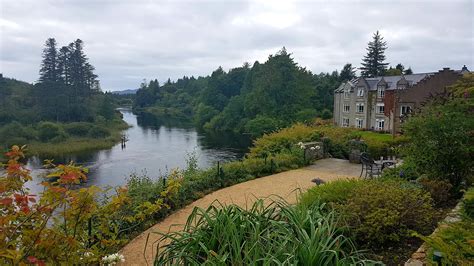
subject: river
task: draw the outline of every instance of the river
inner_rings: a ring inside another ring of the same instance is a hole
[[[217,134],[201,133],[193,127],[165,125],[152,117],[137,116],[128,109],[119,109],[123,116],[124,121],[132,126],[124,131],[129,140],[123,149],[120,143],[110,149],[71,155],[60,158],[55,158],[55,162],[65,163],[71,160],[88,168],[89,172],[86,186],[93,185],[101,187],[125,185],[127,179],[132,173],[145,174],[153,178],[157,178],[162,175],[177,167],[182,168],[186,166],[186,159],[189,154],[196,154],[199,168],[207,168],[217,163],[239,159],[245,154],[251,142],[246,137],[230,134]],[[48,158],[33,157],[28,160],[27,167],[32,170],[33,181],[27,184],[35,194],[41,189],[40,182],[44,181],[42,177],[45,171],[42,167],[43,160]]]

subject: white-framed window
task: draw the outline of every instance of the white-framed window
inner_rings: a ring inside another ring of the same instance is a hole
[[[362,87],[360,88],[358,88],[357,93],[358,98],[359,97],[363,97],[364,95],[364,88]]]
[[[363,124],[364,120],[360,118],[356,118],[356,122],[355,124],[356,128],[363,128]]]
[[[345,99],[349,99],[350,98],[350,94],[349,90],[344,90],[344,97]]]
[[[382,86],[379,86],[378,88],[377,95],[378,93],[378,98],[384,98],[385,90],[386,89]]]
[[[401,107],[400,114],[403,115],[409,114],[411,111],[411,107],[406,105],[402,105]]]
[[[356,112],[361,113],[365,112],[364,111],[364,103],[357,103],[356,106]]]
[[[378,130],[383,130],[384,128],[384,119],[376,119],[375,129]]]
[[[348,104],[344,104],[343,109],[344,112],[347,113],[350,111],[350,106]]]
[[[384,103],[378,103],[377,105],[377,109],[376,109],[378,114],[384,114]]]
[[[342,126],[345,127],[349,127],[349,121],[350,123],[349,118],[347,118],[343,117],[342,120]]]
[[[398,85],[397,88],[398,90],[402,90],[406,89],[406,85],[402,84],[400,85]]]

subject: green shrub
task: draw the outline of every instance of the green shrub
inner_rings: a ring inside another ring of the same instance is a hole
[[[147,201],[154,202],[160,197],[160,193],[164,190],[164,184],[161,179],[158,178],[155,180],[147,176],[146,172],[142,174],[132,173],[127,180],[128,195],[131,197],[133,202],[138,204]]]
[[[429,192],[431,197],[433,200],[436,206],[444,206],[449,203],[450,198],[451,200],[451,195],[450,193],[452,186],[447,180],[430,179],[425,176],[422,176],[416,181],[421,185],[425,191]]]
[[[241,166],[247,172],[254,177],[259,177],[263,175],[268,174],[271,172],[271,165],[270,158],[268,158],[266,162],[265,159],[257,158],[247,158],[245,159],[244,159]]]
[[[249,157],[261,157],[261,158],[289,150],[293,147],[299,142],[305,142],[315,140],[319,140],[320,136],[320,133],[315,131],[312,127],[301,124],[296,124],[289,128],[285,128],[277,132],[270,134],[265,135],[262,137],[255,140],[253,147],[252,146],[249,153]]]
[[[404,134],[411,139],[405,150],[406,160],[414,163],[420,173],[427,174],[429,178],[436,179],[444,179],[450,182],[453,186],[453,193],[459,192],[468,182],[468,178],[472,175],[474,167],[474,160],[471,159],[474,152],[474,140],[472,133],[474,129],[474,117],[472,114],[472,110],[474,103],[474,95],[467,92],[474,89],[474,74],[464,75],[454,87],[450,89],[454,93],[453,97],[440,96],[424,106],[421,112],[417,113],[408,120],[403,126]]]
[[[64,124],[63,126],[65,130],[68,134],[72,136],[83,137],[87,136],[91,127],[93,126],[93,124],[85,122],[72,122],[74,123]]]
[[[223,169],[224,176],[227,178],[231,178],[239,181],[243,181],[253,177],[254,176],[249,169],[246,168],[243,162],[239,161],[233,161],[235,162],[231,162],[224,164]]]
[[[255,137],[261,136],[264,134],[269,133],[277,129],[282,123],[283,122],[274,118],[258,115],[257,117],[253,119],[248,121],[245,125],[244,128],[246,132],[250,132],[251,135]]]
[[[314,204],[327,203],[342,203],[346,202],[350,195],[354,190],[356,188],[364,185],[366,181],[355,179],[340,179],[342,180],[337,180],[324,184],[316,186],[310,189],[301,195],[300,200],[300,204],[307,206]]]
[[[474,219],[474,187],[471,187],[465,194],[463,200],[463,213],[469,217],[469,218]]]
[[[428,246],[429,250],[427,258],[432,266],[438,264],[432,260],[434,250],[441,252],[443,254],[442,265],[474,265],[474,246],[472,242],[474,238],[474,220],[468,218],[468,219],[452,224],[448,224],[441,227],[435,234],[428,237],[418,236],[423,239]]]
[[[358,186],[352,191],[346,203],[340,204],[337,208],[345,215],[347,223],[355,237],[357,243],[363,246],[376,249],[379,249],[385,246],[397,244],[402,240],[410,237],[411,230],[424,234],[431,232],[433,228],[433,223],[434,211],[429,193],[425,192],[421,189],[407,182],[394,180],[379,181],[378,180],[365,181],[364,185]]]
[[[389,178],[396,179],[415,180],[420,177],[420,174],[417,172],[416,167],[413,163],[408,161],[404,161],[402,165],[392,168],[390,168],[384,169],[382,176],[383,179],[391,179]]]
[[[331,156],[335,158],[348,159],[350,151],[350,150],[347,144],[349,142],[343,143],[339,141],[335,141],[329,138],[325,137],[326,138],[323,138],[324,149],[325,153],[327,153],[331,155]]]
[[[0,128],[0,144],[3,144],[7,146],[25,144],[30,141],[34,140],[36,137],[36,131],[30,127],[23,126],[23,125],[17,122],[12,122]]]
[[[474,189],[472,186],[464,195],[462,202],[462,212],[461,221],[450,223],[444,223],[438,227],[438,230],[433,234],[426,237],[420,234],[416,234],[416,236],[422,239],[428,245],[428,259],[433,265],[437,263],[431,260],[433,251],[440,251],[443,255],[442,265],[474,265],[474,219]]]
[[[264,199],[259,199],[247,210],[234,205],[227,206],[219,205],[214,205],[206,209],[194,208],[183,231],[163,234],[157,249],[160,249],[155,259],[155,265],[253,265],[257,263],[263,265],[296,265],[300,264],[311,265],[351,265],[366,263],[361,253],[357,251],[351,241],[338,229],[334,212],[325,213],[318,204],[305,208],[295,208],[283,202],[271,201],[268,205]],[[160,246],[163,242],[168,243],[164,246]]]
[[[285,128],[277,132],[267,134],[262,137],[255,140],[254,145],[250,150],[249,157],[263,157],[290,150],[299,142],[321,141],[322,139],[325,143],[325,152],[336,158],[340,158],[347,159],[352,146],[351,140],[362,138],[367,146],[369,153],[375,158],[382,156],[395,155],[394,148],[404,142],[403,138],[399,138],[393,139],[392,135],[370,132],[365,132],[350,128],[342,128],[325,125],[310,126],[301,124],[296,124],[288,128]]]
[[[40,122],[38,126],[38,135],[40,140],[44,142],[52,141],[57,142],[61,141],[67,138],[67,135],[61,126],[61,125],[51,122]]]
[[[280,172],[301,167],[307,164],[308,162],[304,161],[303,150],[298,147],[293,147],[287,152],[279,153],[274,156],[275,168],[276,169],[272,172]]]
[[[88,132],[88,136],[94,138],[104,138],[110,136],[110,132],[105,128],[98,126],[92,126]]]

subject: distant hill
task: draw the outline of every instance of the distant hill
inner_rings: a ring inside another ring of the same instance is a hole
[[[115,94],[120,95],[124,95],[137,94],[135,93],[139,90],[137,89],[126,89],[128,90],[118,91],[114,91],[111,93]]]

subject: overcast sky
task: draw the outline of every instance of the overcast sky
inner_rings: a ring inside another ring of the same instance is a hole
[[[65,1],[55,0],[0,0],[1,15],[0,20],[1,39],[0,72],[6,76],[30,82],[37,80],[43,45],[47,37],[54,37],[60,45],[65,45],[78,38],[84,40],[86,53],[99,76],[103,90],[120,90],[138,87],[143,79],[157,78],[161,83],[169,77],[173,80],[185,75],[204,76],[221,66],[225,69],[241,66],[244,62],[265,61],[269,54],[273,54],[285,46],[299,64],[315,73],[328,72],[339,69],[347,62],[359,67],[368,42],[375,31],[380,30],[388,44],[387,61],[394,65],[400,62],[418,72],[436,71],[444,67],[459,69],[465,64],[472,70],[474,66],[474,26],[473,1],[448,0],[438,1],[277,1],[198,1],[90,0]]]

